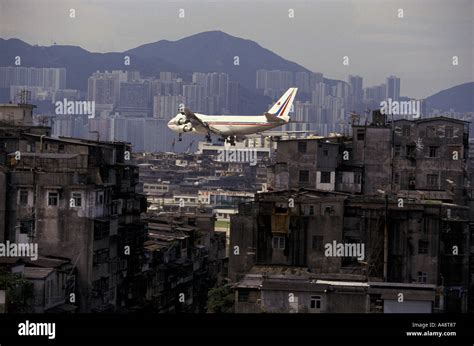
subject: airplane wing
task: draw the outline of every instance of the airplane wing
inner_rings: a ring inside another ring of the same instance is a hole
[[[221,134],[220,132],[213,128],[211,129],[207,123],[202,121],[202,120],[187,108],[184,108],[184,109],[181,113],[186,116],[187,120],[189,120],[193,127],[201,126],[205,128],[208,131],[217,134]]]
[[[247,135],[244,136],[247,138],[259,138],[263,136],[264,137],[281,136],[293,134],[313,133],[315,131],[263,131],[258,133]]]
[[[181,113],[186,116],[187,120],[189,120],[193,126],[194,127],[198,126],[202,126],[208,129],[209,129],[208,125],[200,120],[196,115],[187,108],[184,108],[184,111],[182,112]]]

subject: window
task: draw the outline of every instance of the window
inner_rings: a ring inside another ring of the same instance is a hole
[[[307,151],[307,142],[303,141],[298,141],[298,152],[301,153],[306,153]]]
[[[394,155],[395,157],[399,157],[401,153],[401,147],[400,145],[396,145],[394,148]]]
[[[323,156],[327,157],[328,155],[329,157],[329,150],[327,149],[323,149]]]
[[[101,264],[106,264],[109,260],[109,249],[99,249],[101,250],[94,251],[93,254],[93,266],[97,266]]]
[[[58,153],[64,153],[64,148],[65,150],[64,144],[59,144],[58,149]]]
[[[331,183],[331,172],[321,172],[320,181],[320,183]]]
[[[99,240],[104,238],[110,236],[110,223],[108,222],[95,221],[94,224],[94,240]]]
[[[27,152],[35,152],[35,142],[30,142],[32,143],[28,143],[27,146]]]
[[[438,175],[436,174],[428,174],[427,177],[427,186],[430,187],[438,187]]]
[[[104,202],[104,195],[103,191],[96,191],[96,205],[102,205]]]
[[[274,210],[275,214],[280,214],[287,215],[288,211],[288,205],[285,203],[278,202],[274,204],[276,205],[275,206]]]
[[[299,171],[299,182],[309,182],[309,171],[307,170],[303,170]]]
[[[30,220],[22,220],[24,221],[20,221],[20,234],[26,234],[31,235],[34,229],[34,221]]]
[[[274,236],[272,240],[272,247],[275,249],[285,249],[285,237],[278,236]]]
[[[321,309],[321,296],[311,296],[310,307],[312,309]]]
[[[313,236],[312,239],[312,250],[322,252],[324,248],[323,240],[323,236]]]
[[[418,282],[423,283],[427,283],[427,273],[425,272],[418,272]]]
[[[453,138],[454,136],[454,131],[452,130],[454,130],[452,126],[446,126],[445,130],[445,134],[446,138]]]
[[[82,203],[82,194],[78,192],[73,192],[72,194],[72,198],[74,201],[74,206],[77,207],[81,207]]]
[[[243,290],[239,289],[238,292],[238,301],[241,302],[248,302],[249,298],[249,290]]]
[[[438,147],[434,146],[430,146],[429,149],[429,157],[434,158],[434,157],[438,157]]]
[[[354,173],[354,183],[357,184],[361,184],[361,173]]]
[[[396,184],[400,184],[400,175],[399,173],[395,173],[394,176],[394,183]]]
[[[406,148],[406,155],[407,157],[411,157],[415,156],[415,154],[416,146],[412,145],[407,145]]]
[[[322,205],[324,215],[329,215],[333,214],[335,210],[334,207],[335,206],[329,205],[324,205],[323,207]]]
[[[357,139],[358,141],[362,141],[365,140],[365,130],[361,129],[358,129],[357,132]]]
[[[427,254],[428,252],[428,250],[429,242],[424,240],[419,240],[418,243],[418,254]]]
[[[19,201],[20,205],[24,206],[28,204],[28,190],[24,189],[20,189],[19,194]]]
[[[48,192],[48,206],[57,206],[58,204],[59,196],[58,192]]]
[[[312,205],[310,205],[309,209],[309,213],[310,215],[314,215],[314,206]]]
[[[409,189],[412,190],[416,189],[416,177],[414,173],[409,173],[408,181],[409,185]]]
[[[410,125],[403,125],[402,130],[402,135],[405,137],[409,137],[410,135]]]
[[[427,137],[431,138],[435,137],[436,133],[436,128],[433,126],[428,126],[427,129]]]

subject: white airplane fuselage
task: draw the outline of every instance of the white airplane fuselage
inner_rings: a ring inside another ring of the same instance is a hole
[[[263,131],[277,127],[285,124],[286,123],[269,122],[264,115],[251,115],[247,116],[231,115],[208,115],[197,113],[194,114],[203,122],[207,124],[214,133],[226,136],[231,136],[246,135],[263,132]],[[208,130],[204,127],[200,126],[193,127],[190,131],[186,131],[182,125],[177,125],[178,120],[183,116],[179,114],[169,121],[168,126],[170,129],[178,133],[182,133],[187,132],[201,134],[207,134]]]
[[[261,115],[252,115],[248,116],[242,115],[209,115],[191,112],[189,109],[185,108],[168,122],[168,127],[172,130],[180,134],[180,139],[182,133],[191,133],[206,134],[209,139],[211,133],[219,135],[233,141],[235,137],[240,137],[252,134],[256,134],[286,124],[290,121],[289,113],[292,107],[293,101],[297,92],[297,88],[289,88],[279,100],[271,107],[269,111]]]

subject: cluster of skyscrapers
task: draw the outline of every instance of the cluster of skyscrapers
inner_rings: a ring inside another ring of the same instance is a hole
[[[33,98],[41,100],[48,99],[53,99],[57,91],[66,89],[66,68],[26,67],[13,67],[0,67],[0,88],[10,88],[10,100],[16,100],[21,89],[27,88],[30,92]]]
[[[348,82],[328,80],[323,78],[323,73],[282,71],[276,70],[258,70],[256,74],[256,87],[258,91],[274,99],[278,98],[288,88],[294,86],[298,87],[300,94],[294,106],[294,116],[295,123],[286,125],[281,129],[293,131],[311,131],[321,135],[327,135],[332,132],[344,132],[349,129],[349,113],[353,111],[360,113],[364,112],[367,108],[376,109],[380,107],[380,102],[388,97],[394,100],[400,100],[400,78],[393,76],[387,77],[386,83],[379,86],[363,88],[363,78],[359,76],[349,75]]]
[[[210,73],[194,72],[187,81],[174,72],[161,72],[155,77],[144,77],[137,71],[127,71],[117,70],[91,73],[87,81],[87,91],[66,89],[66,68],[0,67],[0,89],[9,90],[11,101],[22,102],[18,99],[24,90],[28,90],[28,100],[39,102],[39,113],[54,114],[54,103],[65,99],[69,101],[82,100],[94,101],[95,113],[91,118],[83,115],[55,114],[51,125],[55,134],[59,135],[108,140],[121,140],[133,143],[136,151],[159,151],[182,150],[189,146],[192,140],[188,138],[172,147],[174,136],[168,131],[167,122],[174,116],[182,105],[200,113],[211,114],[239,114],[239,82],[229,80],[229,74],[214,72]],[[323,136],[333,132],[344,133],[350,130],[350,112],[364,113],[367,109],[376,109],[380,107],[380,102],[388,98],[400,100],[400,78],[390,75],[382,85],[363,88],[363,77],[350,75],[347,82],[325,79],[322,73],[300,71],[260,70],[256,71],[256,91],[276,101],[289,87],[295,86],[300,89],[293,110],[293,122],[282,127],[282,131],[307,131]]]
[[[229,80],[229,76],[224,73],[193,73],[191,82],[186,82],[176,74],[171,72],[160,72],[158,79],[152,78],[142,78],[138,72],[134,71],[124,72],[119,70],[110,72],[97,72],[88,78],[88,100],[96,102],[96,110],[110,113],[114,112],[126,117],[151,117],[161,119],[168,119],[175,115],[182,104],[196,112],[211,114],[226,114],[238,112],[238,83]]]

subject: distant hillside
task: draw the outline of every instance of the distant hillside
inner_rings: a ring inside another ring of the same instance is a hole
[[[228,74],[232,80],[238,81],[249,90],[255,89],[256,83],[256,70],[261,69],[290,71],[294,72],[301,71],[310,72],[306,68],[281,57],[253,41],[232,36],[220,31],[207,31],[175,41],[164,40],[143,45],[126,52],[144,58],[159,58],[172,62],[184,70],[204,72],[223,72]],[[239,56],[239,65],[234,65],[234,56]]]
[[[178,73],[185,78],[190,80],[192,72],[221,72],[228,73],[231,80],[238,81],[242,88],[240,96],[242,114],[253,114],[262,112],[271,100],[267,97],[257,94],[255,89],[256,79],[256,71],[261,68],[270,69],[278,69],[288,71],[309,71],[303,67],[295,63],[282,58],[252,41],[234,37],[219,31],[208,31],[173,42],[164,40],[140,46],[122,53],[93,53],[76,46],[66,46],[56,45],[48,47],[33,46],[17,39],[0,40],[0,66],[13,66],[14,56],[20,56],[22,65],[28,67],[65,67],[67,71],[67,87],[87,91],[87,79],[93,72],[118,69],[125,70],[138,70],[144,76],[157,76],[162,71],[169,71]],[[131,66],[124,66],[124,55],[131,56]],[[239,65],[234,65],[234,56],[239,56]]]
[[[157,76],[162,71],[176,72],[190,81],[192,72],[223,72],[229,74],[231,80],[237,81],[241,84],[240,101],[242,114],[260,114],[272,100],[256,93],[255,89],[256,79],[256,71],[260,69],[310,72],[302,66],[281,57],[253,41],[232,36],[220,31],[207,31],[175,41],[164,40],[143,45],[122,53],[92,53],[79,47],[55,45],[48,47],[33,46],[17,39],[0,40],[0,66],[13,66],[15,56],[21,56],[22,66],[51,67],[65,67],[67,71],[67,87],[87,91],[87,79],[93,72],[118,69],[125,70],[138,70],[144,76]],[[441,91],[426,99],[428,111],[435,108],[444,111],[451,109],[461,112],[473,111],[474,83],[471,82]],[[131,56],[131,66],[124,66],[124,55]],[[239,65],[234,65],[234,56],[239,56]],[[327,83],[334,85],[335,80],[325,79]],[[8,93],[1,90],[2,95]],[[305,97],[301,93],[299,97]]]
[[[474,112],[474,82],[470,82],[464,84],[458,85],[448,89],[443,90],[425,99],[428,113],[429,112],[434,109],[438,109],[442,111],[449,111],[451,108],[457,112],[465,113],[468,112]]]
[[[158,58],[150,59],[143,58],[130,55],[131,59],[131,66],[124,66],[124,53],[92,53],[79,47],[73,46],[64,46],[56,45],[48,47],[32,46],[18,39],[10,39],[8,40],[0,39],[0,66],[14,66],[14,60],[15,56],[21,56],[21,65],[27,67],[65,67],[67,70],[67,87],[72,89],[87,90],[87,79],[93,72],[118,69],[127,70],[138,70],[145,75],[155,75],[162,71],[181,72],[178,68],[171,63],[162,60]]]

